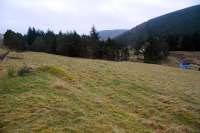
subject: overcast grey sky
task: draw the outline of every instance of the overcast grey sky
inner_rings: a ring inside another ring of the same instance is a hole
[[[7,29],[11,29],[18,32],[25,33],[30,25],[43,30],[51,29],[57,32],[60,30],[64,31],[69,30],[75,30],[80,34],[84,33],[87,34],[93,24],[95,25],[98,30],[115,29],[129,29],[149,19],[174,11],[187,7],[194,5],[200,4],[200,0],[0,0],[0,33],[4,33]]]

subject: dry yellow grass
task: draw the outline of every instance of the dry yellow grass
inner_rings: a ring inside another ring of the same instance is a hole
[[[99,133],[106,132],[122,133],[145,132],[176,132],[180,133],[193,132],[200,132],[200,73],[196,71],[186,70],[164,66],[138,63],[122,62],[117,62],[72,58],[42,53],[29,52],[19,53],[12,52],[11,56],[21,57],[23,59],[11,59],[3,62],[0,67],[5,70],[9,66],[14,66],[17,70],[25,64],[35,68],[36,71],[25,76],[21,77],[10,78],[3,76],[0,80],[0,131],[5,132],[65,132],[95,132]],[[56,72],[43,71],[36,69],[44,66],[53,67]],[[73,81],[62,77],[72,77]],[[62,73],[56,71],[62,69]]]

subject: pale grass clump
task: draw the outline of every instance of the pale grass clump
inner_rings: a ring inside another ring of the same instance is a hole
[[[63,69],[59,67],[55,66],[42,66],[38,68],[38,70],[43,72],[47,72],[56,76],[64,79],[65,80],[71,80],[71,82],[74,78],[73,75],[69,72],[67,72]]]
[[[16,75],[16,71],[14,67],[9,66],[7,69],[7,73],[8,77],[15,77]]]
[[[60,89],[66,89],[67,86],[65,81],[64,81],[60,79],[56,79],[55,82],[53,82],[51,86],[53,87],[51,88]]]

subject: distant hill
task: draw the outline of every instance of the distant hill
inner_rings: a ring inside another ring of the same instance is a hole
[[[129,30],[123,29],[119,29],[117,30],[107,30],[99,31],[99,33],[100,39],[105,40],[107,40],[108,38],[112,38],[111,39],[116,37],[126,32],[127,31]]]
[[[4,39],[3,38],[3,34],[0,34],[0,40]]]
[[[3,41],[3,34],[0,34],[0,45],[2,45]]]
[[[200,5],[198,5],[191,7],[187,8],[177,11],[158,17],[150,20],[139,25],[119,36],[115,39],[117,41],[123,45],[126,46],[131,46],[135,47],[141,43],[142,42],[146,41],[149,36],[158,37],[165,37],[171,35],[189,35],[198,32],[200,33]]]

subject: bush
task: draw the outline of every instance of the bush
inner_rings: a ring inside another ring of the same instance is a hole
[[[23,67],[19,69],[17,73],[19,76],[23,76],[31,72],[31,68],[26,65],[23,66]]]

